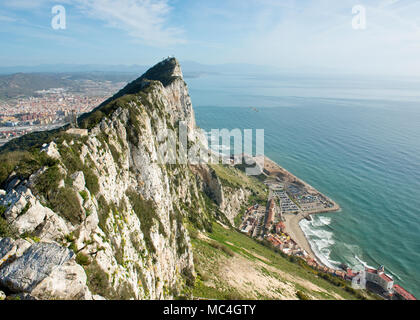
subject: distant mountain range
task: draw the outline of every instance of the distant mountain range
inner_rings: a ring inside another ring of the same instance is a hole
[[[187,77],[196,76],[203,73],[211,74],[218,73],[291,73],[306,73],[333,72],[333,70],[327,70],[324,68],[301,67],[303,68],[278,67],[239,63],[213,64],[213,65],[200,63],[192,61],[182,61],[184,75]],[[54,73],[95,72],[108,72],[142,74],[147,70],[147,66],[135,64],[131,65],[80,64],[43,64],[34,66],[8,66],[0,67],[0,74],[27,73]]]
[[[88,80],[99,82],[110,81],[114,83],[123,82],[128,82],[136,78],[137,74],[135,73],[98,72],[85,72],[63,73],[17,73],[4,75],[0,75],[0,99],[12,99],[21,96],[32,96],[36,94],[36,91],[45,90],[52,88],[65,88],[71,91],[79,91],[83,88],[83,84]]]
[[[11,99],[20,96],[30,96],[36,94],[36,91],[60,87],[67,88],[74,91],[80,87],[80,81],[86,80],[90,80],[99,82],[103,81],[120,82],[129,82],[135,79],[147,70],[147,66],[137,65],[109,65],[91,64],[87,65],[65,64],[46,64],[34,66],[22,66],[0,67],[0,99]],[[184,78],[196,78],[206,74],[220,74],[224,73],[247,74],[257,74],[273,72],[273,68],[255,65],[239,64],[207,65],[191,61],[183,62],[184,68]]]
[[[143,73],[147,68],[143,66],[135,65],[110,65],[88,64],[84,65],[72,64],[41,64],[43,65],[29,66],[16,66],[0,67],[0,74],[27,73],[62,73],[85,72],[94,72],[98,71],[102,72],[137,73]]]

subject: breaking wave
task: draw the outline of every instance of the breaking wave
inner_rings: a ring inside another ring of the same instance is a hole
[[[334,236],[332,232],[325,230],[321,229],[321,228],[330,224],[331,223],[331,219],[327,217],[316,216],[310,221],[305,219],[301,220],[299,224],[313,251],[317,257],[322,263],[328,267],[335,268],[341,263],[330,258],[331,251],[331,247],[335,244]]]

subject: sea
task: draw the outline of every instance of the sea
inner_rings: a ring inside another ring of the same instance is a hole
[[[357,271],[367,265],[375,268],[383,264],[386,271],[394,280],[420,299],[420,78],[410,77],[339,75],[317,74],[313,75],[285,73],[243,73],[204,74],[187,80],[196,116],[197,125],[207,131],[214,129],[264,129],[264,145],[265,155],[337,202],[342,208],[338,212],[315,215],[312,221],[303,220],[300,224],[315,253],[324,264],[337,268],[343,262]]]

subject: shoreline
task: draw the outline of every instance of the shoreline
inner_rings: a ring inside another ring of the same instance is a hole
[[[301,213],[294,215],[288,214],[284,215],[285,220],[285,224],[286,230],[289,235],[296,243],[299,247],[306,251],[309,257],[316,261],[319,265],[323,267],[327,267],[314,252],[309,241],[306,236],[299,224],[305,217]]]
[[[300,226],[300,221],[311,215],[340,211],[341,207],[333,200],[303,180],[288,171],[277,163],[265,156],[264,157],[264,167],[265,169],[267,164],[271,170],[278,171],[287,176],[290,177],[299,182],[312,192],[320,194],[333,204],[333,207],[329,208],[317,209],[304,212],[302,210],[297,214],[283,214],[286,231],[299,247],[306,251],[309,257],[316,261],[320,266],[328,268],[315,253],[311,246],[311,244]],[[272,175],[267,175],[267,177],[272,177]]]

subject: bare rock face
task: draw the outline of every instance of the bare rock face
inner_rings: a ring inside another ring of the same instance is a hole
[[[183,122],[187,124],[189,138],[206,145],[206,139],[195,127],[195,120],[190,97],[178,62],[174,59],[167,59],[149,70],[140,78],[132,82],[99,110],[88,121],[89,135],[85,137],[73,136],[71,141],[51,142],[43,146],[42,150],[55,160],[50,167],[45,166],[33,172],[28,179],[11,177],[5,193],[0,199],[0,203],[6,210],[4,216],[16,232],[16,236],[28,239],[12,240],[8,238],[0,240],[0,287],[25,298],[46,299],[171,299],[180,294],[187,284],[193,283],[195,274],[191,241],[183,221],[187,218],[197,222],[197,227],[203,229],[211,212],[205,208],[205,195],[209,193],[231,222],[247,193],[231,190],[227,193],[206,165],[195,166],[186,164],[166,165],[158,162],[159,136],[168,129],[173,129]],[[54,185],[54,189],[40,192],[36,185],[40,179]]]
[[[10,259],[15,259],[23,255],[23,254],[31,245],[31,243],[23,239],[20,239],[14,240],[10,238],[2,238],[4,239],[0,239],[0,268]]]
[[[75,172],[71,177],[73,180],[73,187],[78,191],[80,191],[84,190],[85,186],[85,181],[83,172],[79,171],[77,172]]]
[[[60,157],[60,155],[57,149],[57,145],[53,142],[49,144],[44,144],[41,150],[42,151],[47,153],[47,155],[54,159],[59,159]]]
[[[63,300],[91,300],[92,296],[86,285],[87,278],[84,269],[73,260],[69,260],[62,265],[53,270],[50,275],[43,279],[31,292],[31,296],[32,296],[38,299],[51,299],[51,298]]]
[[[25,251],[23,255],[5,266],[2,264],[0,271],[0,285],[15,293],[24,292],[30,293],[37,284],[50,275],[54,268],[62,265],[74,255],[71,251],[56,244],[42,243],[35,243],[30,248]]]
[[[15,248],[14,241],[10,238],[4,238],[0,240],[0,266],[6,261],[8,260],[10,256],[14,254],[14,253],[13,249]]]
[[[37,226],[41,224],[44,220],[47,215],[51,213],[51,210],[43,206],[37,201],[37,202],[28,209],[26,213],[20,215],[13,221],[12,226],[16,228],[20,234],[27,232],[31,232],[35,230]]]
[[[0,258],[2,258],[13,248],[14,244],[14,240],[10,238],[1,238],[0,241]]]
[[[58,215],[48,208],[43,207],[46,212],[44,220],[39,224],[38,223],[37,229],[34,233],[41,241],[46,242],[58,242],[71,232],[63,218]]]

